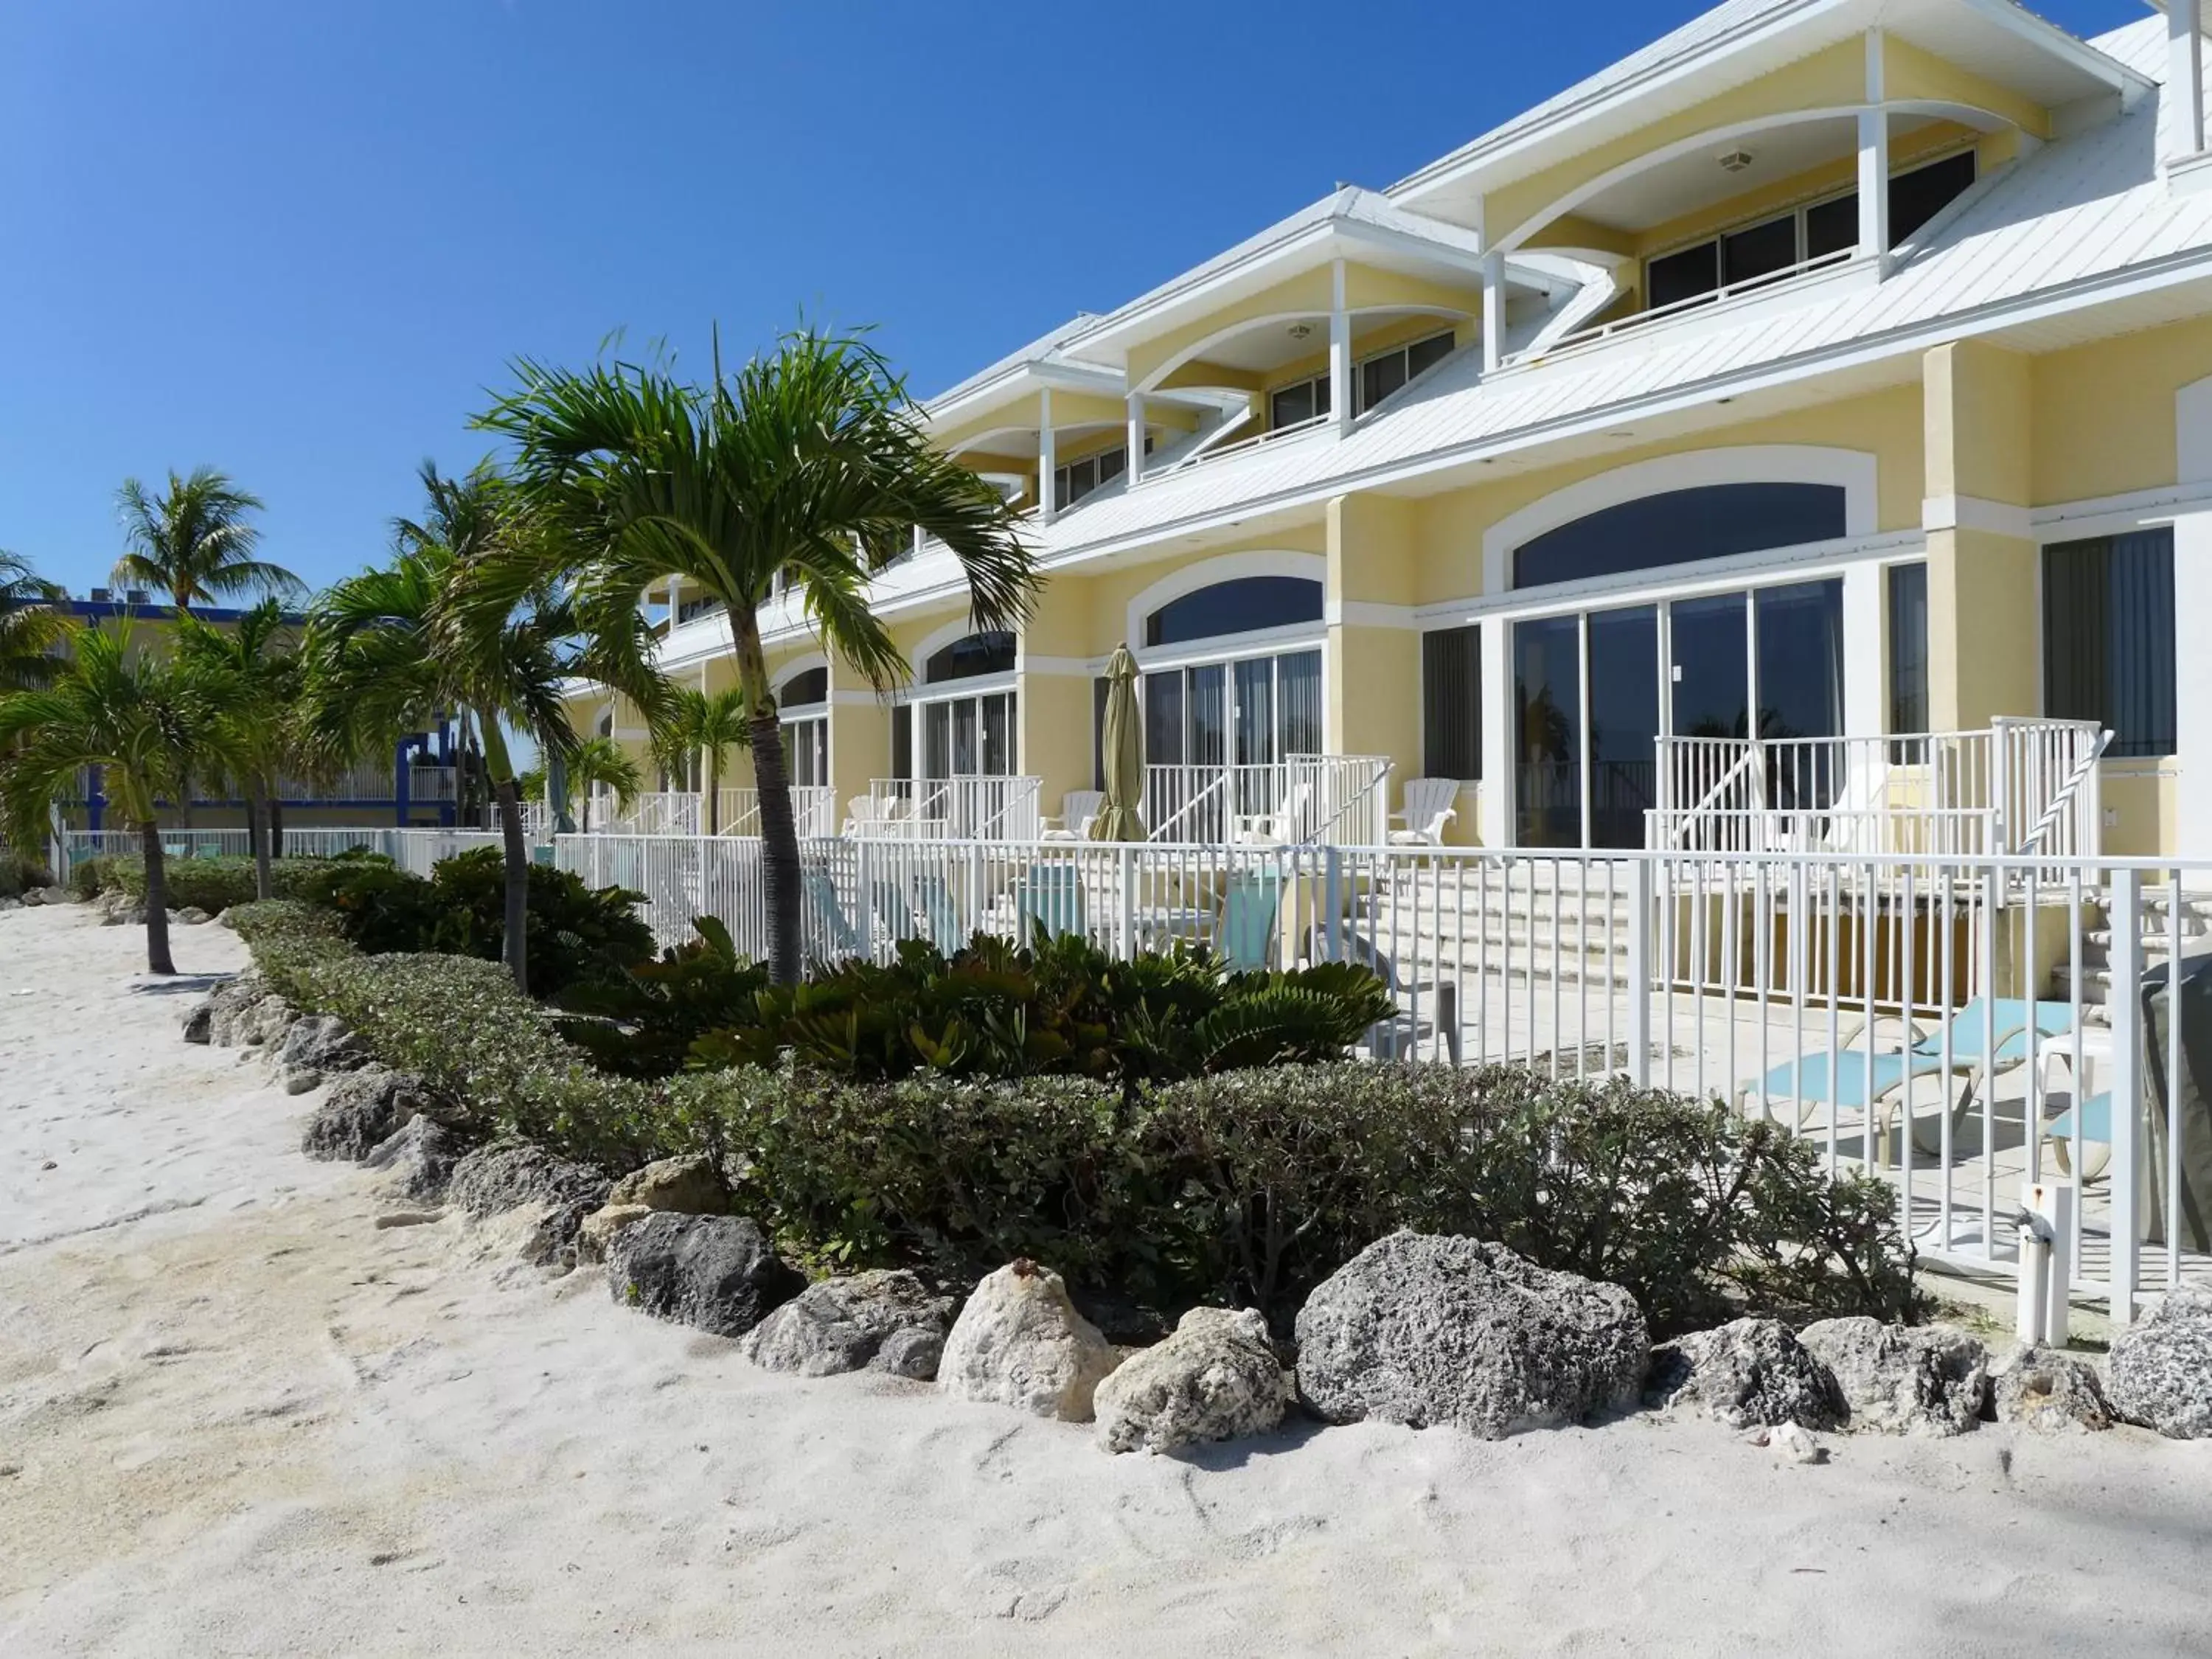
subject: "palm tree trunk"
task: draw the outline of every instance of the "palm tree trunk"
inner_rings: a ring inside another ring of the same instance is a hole
[[[527,934],[529,853],[523,828],[520,793],[508,752],[495,717],[485,717],[481,720],[484,757],[491,779],[503,846],[505,878],[502,958],[514,976],[518,990],[527,995]]]
[[[148,966],[149,973],[166,975],[176,973],[171,952],[167,920],[166,872],[159,823],[149,817],[139,823],[144,872]]]
[[[721,772],[721,750],[717,746],[710,750],[708,760],[707,813],[708,834],[711,836],[719,836],[719,799]]]
[[[804,950],[801,902],[801,870],[779,710],[772,693],[754,615],[732,607],[731,617],[738,674],[751,712],[750,732],[755,763],[772,981],[795,985],[802,976]]]
[[[250,838],[255,863],[256,898],[265,901],[274,896],[270,833],[271,805],[270,794],[258,780],[251,785],[247,805]]]
[[[283,807],[281,799],[272,790],[267,797],[269,857],[272,860],[281,860],[284,855]]]

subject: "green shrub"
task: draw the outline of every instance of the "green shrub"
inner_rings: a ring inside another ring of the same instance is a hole
[[[0,897],[16,897],[27,890],[48,884],[50,875],[43,865],[3,845],[0,845]]]
[[[701,922],[702,939],[612,983],[563,999],[571,1010],[618,1022],[619,1030],[579,1019],[564,1028],[611,1068],[640,1076],[666,1075],[686,1058],[700,1067],[776,1064],[787,1053],[805,1067],[861,1080],[882,1080],[929,1070],[963,1079],[1066,1074],[1098,1079],[1132,1091],[1139,1083],[1265,1064],[1337,1060],[1393,1006],[1386,986],[1357,964],[1329,963],[1285,972],[1231,973],[1205,953],[1181,950],[1121,962],[1074,935],[1024,948],[982,935],[948,959],[925,941],[905,941],[890,966],[855,960],[816,974],[799,986],[770,986],[764,973],[738,959],[716,923]]]
[[[212,915],[255,901],[257,887],[255,864],[250,858],[223,857],[164,859],[163,872],[170,908],[197,907]],[[142,901],[146,889],[143,860],[133,856],[112,856],[89,861],[72,871],[72,884],[84,897],[108,888],[117,888]],[[287,857],[270,863],[272,894],[276,899],[312,898],[334,860]],[[88,878],[82,872],[96,866],[96,873]],[[88,879],[94,884],[88,890],[82,883]]]
[[[81,901],[89,901],[112,884],[114,860],[108,857],[95,857],[74,861],[70,867],[68,884],[75,896]]]
[[[348,939],[368,953],[438,952],[496,961],[504,937],[505,866],[501,848],[477,848],[439,862],[428,880],[403,871],[381,857],[366,856],[325,861],[301,896],[334,909]],[[532,863],[528,872],[527,938],[531,984],[535,995],[550,997],[578,983],[610,976],[653,955],[653,938],[634,908],[644,896],[614,887],[592,890],[573,873]]]

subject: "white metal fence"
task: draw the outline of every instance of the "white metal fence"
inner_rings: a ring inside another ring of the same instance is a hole
[[[1563,1078],[1621,1077],[1723,1103],[1808,1139],[1831,1171],[1867,1170],[1891,1182],[1915,1248],[1939,1263],[2010,1273],[2019,1259],[2021,1206],[2039,1188],[2069,1194],[2059,1249],[2074,1292],[2129,1319],[2145,1294],[2212,1274],[2212,1083],[2191,1069],[2211,1040],[2212,988],[2199,1016],[2187,981],[2212,948],[2212,866],[2156,861],[1886,854],[1643,852],[1618,854],[1313,845],[1175,845],[852,837],[809,839],[800,845],[802,935],[810,959],[887,958],[908,939],[954,950],[977,932],[1018,940],[1074,931],[1116,954],[1202,943],[1243,968],[1345,959],[1370,965],[1391,986],[1397,1014],[1369,1036],[1372,1054],[1523,1063]],[[696,915],[718,915],[747,954],[767,953],[768,919],[760,842],[750,837],[577,835],[535,851],[591,883],[641,891],[643,915],[664,945],[690,938]],[[422,873],[464,847],[499,844],[488,832],[378,830],[348,833]]]
[[[1148,764],[1140,813],[1152,841],[1171,843],[1264,843],[1376,845],[1388,840],[1388,779],[1393,763],[1388,757],[1295,755],[1262,764]]]

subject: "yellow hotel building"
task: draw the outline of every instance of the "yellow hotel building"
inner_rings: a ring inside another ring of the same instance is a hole
[[[874,592],[915,672],[890,699],[823,656],[793,604],[763,618],[810,832],[933,814],[951,832],[1018,837],[1077,830],[1092,805],[1104,664],[1125,641],[1144,670],[1148,826],[1162,840],[1426,837],[1500,848],[1729,844],[1729,814],[1821,812],[1807,841],[1891,848],[2212,855],[2212,653],[2185,642],[2212,623],[2212,195],[2197,0],[2084,41],[2005,0],[1733,0],[1382,191],[1346,187],[1104,315],[1083,314],[929,401],[934,439],[1023,502],[1047,585],[1018,636],[973,636],[953,561],[927,544],[879,576]],[[656,596],[671,674],[714,690],[732,679],[726,619],[678,588]],[[572,704],[579,726],[643,744],[632,714],[591,695]],[[725,830],[745,830],[745,759],[735,754]]]

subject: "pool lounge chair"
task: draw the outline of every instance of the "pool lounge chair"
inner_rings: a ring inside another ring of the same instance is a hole
[[[1762,1078],[1744,1082],[1737,1089],[1738,1105],[1753,1097],[1796,1102],[1795,1128],[1803,1130],[1823,1105],[1868,1113],[1875,1136],[1887,1134],[1899,1103],[1916,1079],[1955,1076],[1961,1079],[1960,1095],[1949,1106],[1954,1123],[1960,1121],[1978,1088],[1994,1075],[2029,1058],[2027,1030],[2031,1018],[2041,1038],[2059,1038],[2072,1031],[2075,1013],[2070,1003],[1974,998],[1947,1021],[1950,1038],[1947,1060],[1943,1026],[1911,1025],[1912,1040],[1903,1047],[1869,1052],[1857,1040],[1867,1030],[1863,1020],[1834,1053],[1820,1052],[1776,1064]],[[1916,1127],[1915,1149],[1935,1155],[1942,1143],[1923,1141]],[[1985,1046],[1993,1024],[1995,1044],[1985,1053]]]
[[[823,959],[836,962],[865,956],[862,940],[843,911],[831,876],[825,871],[817,869],[802,872],[802,883],[820,939],[828,947]]]
[[[1017,912],[1027,944],[1068,934],[1087,935],[1085,898],[1079,870],[1072,864],[1032,866],[1022,878],[1017,894]]]
[[[1274,868],[1240,871],[1231,877],[1224,896],[1222,912],[1215,926],[1214,944],[1217,955],[1232,972],[1251,972],[1279,966],[1279,921],[1282,890],[1282,873]]]

